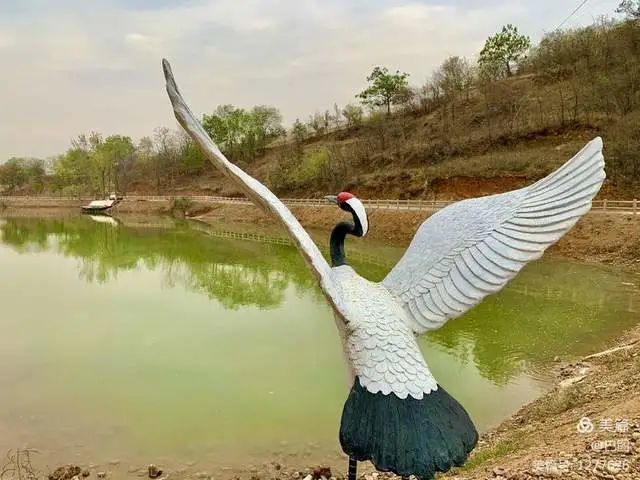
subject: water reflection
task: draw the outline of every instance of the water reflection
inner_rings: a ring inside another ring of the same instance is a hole
[[[317,462],[337,448],[337,424],[345,392],[341,353],[330,311],[296,249],[284,236],[160,219],[122,219],[118,225],[85,217],[19,218],[0,218],[0,300],[7,315],[0,315],[0,390],[13,392],[0,398],[0,447],[15,447],[16,443],[2,444],[2,438],[41,442],[95,445],[86,455],[123,456],[122,449],[179,455],[196,455],[216,450],[227,457],[230,451],[271,450],[274,443],[311,441],[319,445]],[[547,388],[543,377],[556,358],[584,354],[599,348],[637,321],[638,290],[636,277],[613,270],[552,259],[532,264],[500,294],[489,298],[468,314],[421,338],[421,347],[436,378],[467,407],[480,429],[493,425]],[[356,240],[346,246],[354,267],[367,278],[379,281],[405,250]],[[325,233],[316,239],[321,246],[327,242]]]
[[[141,264],[147,269],[161,272],[164,284],[171,287],[177,284],[221,302],[228,310],[246,306],[272,308],[282,304],[286,287],[293,286],[297,292],[321,297],[313,279],[289,239],[282,236],[224,230],[198,222],[146,222],[132,226],[115,222],[91,221],[86,217],[62,218],[5,218],[0,227],[1,242],[21,253],[51,251],[81,260],[78,275],[88,282],[103,283],[117,278],[119,272],[138,269]],[[634,279],[620,272],[561,260],[534,263],[514,280],[499,295],[490,297],[462,318],[452,321],[424,338],[424,345],[438,345],[464,362],[473,361],[482,374],[493,381],[503,384],[526,370],[541,370],[557,356],[576,355],[589,351],[633,323],[636,303],[640,295]],[[357,270],[367,278],[380,281],[403,252],[403,248],[387,249],[383,255],[375,251],[375,245],[352,243],[349,247],[349,257]]]
[[[297,251],[287,246],[238,242],[234,239],[206,236],[191,228],[188,222],[175,223],[172,229],[150,226],[134,228],[123,226],[116,228],[106,223],[93,223],[86,217],[66,219],[11,218],[5,220],[0,227],[2,242],[21,253],[51,251],[81,260],[78,276],[89,282],[104,283],[117,278],[119,272],[137,269],[141,265],[150,270],[161,271],[167,287],[179,284],[206,294],[229,308],[252,305],[264,308],[276,306],[282,302],[284,290],[291,283],[302,292],[314,288],[314,282],[299,259]]]

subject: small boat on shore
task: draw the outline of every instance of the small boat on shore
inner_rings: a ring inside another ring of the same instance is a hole
[[[81,207],[82,213],[96,213],[105,212],[112,208],[119,203],[120,199],[115,194],[111,194],[108,199],[104,200],[96,200],[92,201],[87,205]]]

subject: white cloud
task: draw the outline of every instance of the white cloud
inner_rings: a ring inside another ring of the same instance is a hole
[[[107,134],[117,132],[137,137],[150,133],[157,124],[175,125],[164,92],[159,58],[169,57],[184,92],[197,111],[209,111],[222,102],[245,106],[268,103],[279,107],[288,121],[334,105],[354,101],[354,95],[364,87],[365,77],[375,64],[410,72],[412,83],[421,83],[447,55],[475,55],[488,35],[505,23],[512,22],[535,38],[556,26],[573,7],[554,0],[491,0],[484,2],[438,0],[428,1],[378,0],[370,2],[330,0],[200,0],[183,4],[138,1],[139,8],[126,8],[123,0],[104,0],[87,3],[80,0],[63,0],[45,5],[40,0],[21,0],[21,8],[12,10],[7,3],[0,3],[0,63],[4,66],[0,105],[4,115],[0,123],[0,160],[11,155],[49,155],[65,149],[71,136],[94,129]],[[571,22],[587,23],[600,13],[613,12],[618,0],[591,1]]]
[[[137,33],[127,33],[124,38],[125,38],[125,42],[135,48],[145,51],[153,51],[155,47],[155,42],[154,38],[148,35]]]
[[[14,40],[12,36],[8,34],[10,33],[0,31],[0,49],[12,47],[14,44]]]

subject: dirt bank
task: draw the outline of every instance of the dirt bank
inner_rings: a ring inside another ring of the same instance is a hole
[[[590,479],[640,479],[640,327],[624,335],[608,350],[584,358],[559,370],[558,386],[546,395],[526,406],[497,428],[482,437],[480,444],[465,467],[447,475],[447,477],[468,480],[501,479],[508,480],[523,480],[549,478]]]
[[[640,216],[598,213],[594,212],[587,215],[566,235],[556,244],[549,249],[550,253],[582,261],[615,265],[640,270]],[[368,212],[370,223],[370,236],[376,239],[399,245],[405,245],[409,243],[419,226],[431,213],[422,211],[384,210],[373,209]],[[190,213],[202,220],[209,222],[242,223],[266,226],[276,224],[273,220],[257,208],[247,205],[216,205],[212,206],[195,206]],[[305,227],[330,231],[335,224],[346,216],[334,206],[325,207],[293,207],[292,211]]]
[[[640,215],[594,212],[585,217],[555,245],[548,252],[580,261],[602,263],[640,270]],[[419,226],[433,212],[380,209],[369,209],[370,237],[394,245],[408,245]],[[278,223],[253,205],[221,204],[193,202],[187,208],[186,215],[210,223],[219,222],[229,225],[239,224],[259,226],[272,229],[278,228]],[[304,227],[324,231],[328,234],[336,223],[347,216],[333,205],[324,207],[290,207]],[[125,201],[112,210],[112,214],[172,214],[171,204],[168,200],[157,201],[138,200],[134,201]],[[6,205],[11,209],[39,209],[58,212],[67,209],[78,209],[83,201],[55,200],[18,200]]]

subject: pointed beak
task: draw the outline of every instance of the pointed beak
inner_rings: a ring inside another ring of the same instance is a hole
[[[326,200],[330,203],[336,204],[337,206],[338,202],[337,197],[336,195],[327,195],[323,198]]]

